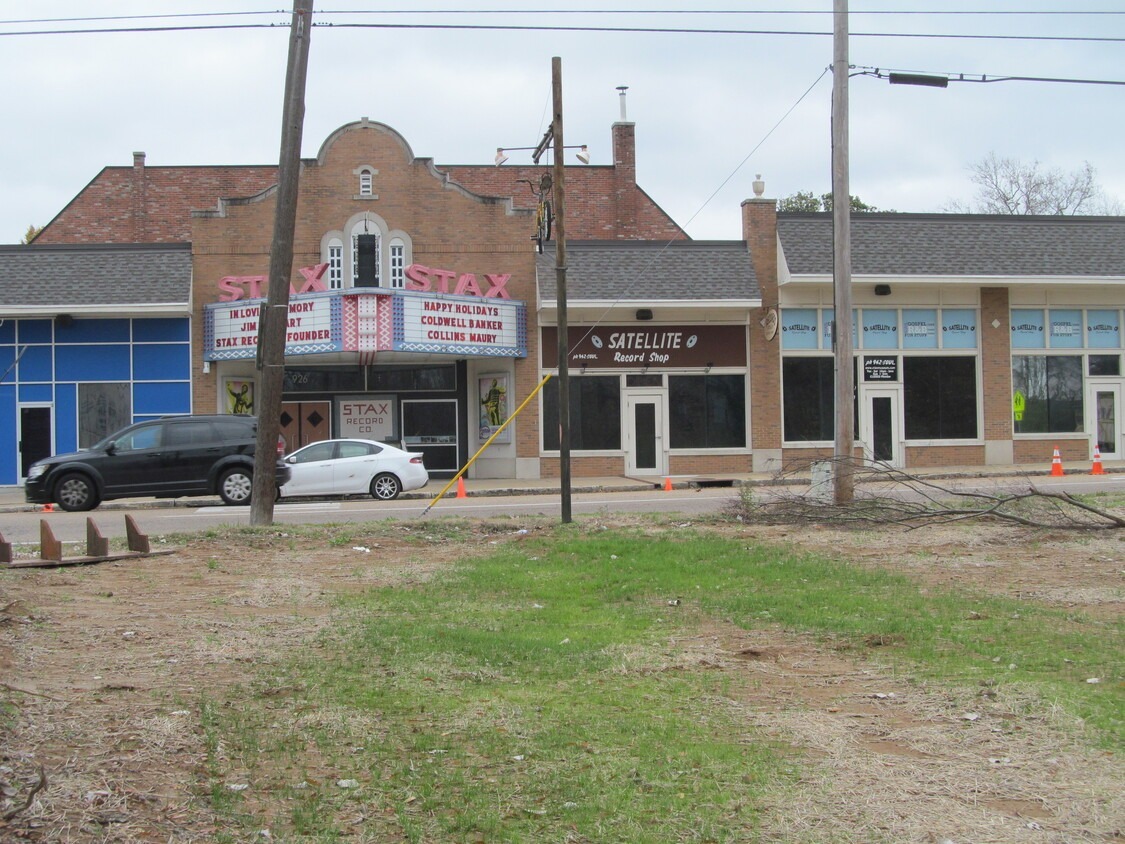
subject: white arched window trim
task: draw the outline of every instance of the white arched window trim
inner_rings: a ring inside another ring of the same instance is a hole
[[[369,165],[361,165],[352,171],[357,178],[357,192],[353,198],[356,199],[379,199],[374,190],[374,178],[379,172],[377,169]]]
[[[329,264],[327,283],[330,289],[345,289],[353,287],[357,276],[358,237],[363,234],[374,235],[378,237],[378,278],[380,287],[402,289],[405,284],[405,268],[412,263],[412,240],[408,234],[400,230],[390,230],[383,218],[372,211],[353,215],[342,229],[328,232],[322,237],[321,246],[322,261]],[[340,288],[333,284],[334,258],[339,266]],[[334,249],[339,251],[338,259],[334,253]]]

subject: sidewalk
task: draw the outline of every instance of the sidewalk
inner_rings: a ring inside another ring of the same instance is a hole
[[[779,480],[774,473],[718,473],[706,475],[686,475],[630,477],[616,476],[571,479],[571,494],[606,493],[663,490],[668,482],[673,489],[689,489],[713,486],[734,488],[785,484],[796,485],[811,483],[810,473],[798,473]],[[911,474],[931,480],[1009,477],[1027,481],[1050,480],[1051,463],[993,466],[947,467],[905,470]],[[464,481],[466,496],[541,495],[557,495],[561,493],[559,479],[470,479]],[[99,509],[190,508],[222,504],[218,496],[195,496],[170,499],[144,498],[121,499],[102,503]],[[0,512],[32,512],[41,510],[42,506],[26,502],[22,486],[0,486]],[[448,479],[431,479],[426,487],[401,494],[400,500],[435,498],[448,483]],[[1065,477],[1090,476],[1090,466],[1081,462],[1064,467]],[[1107,475],[1125,473],[1125,460],[1102,464]],[[456,498],[457,489],[455,484],[445,494],[445,498]]]

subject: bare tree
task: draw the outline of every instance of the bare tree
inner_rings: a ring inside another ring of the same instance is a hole
[[[1046,168],[1038,161],[1027,163],[1015,158],[1001,157],[993,152],[968,167],[970,179],[976,187],[976,196],[972,203],[951,202],[945,210],[957,212],[1021,215],[1068,215],[1113,213],[1120,209],[1120,203],[1107,197],[1097,183],[1095,169],[1088,161],[1072,172]]]

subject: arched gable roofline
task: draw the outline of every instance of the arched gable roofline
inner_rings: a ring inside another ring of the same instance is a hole
[[[247,197],[219,198],[215,209],[197,210],[191,211],[191,217],[226,217],[228,208],[235,206],[251,205],[264,200],[274,195],[279,189],[276,183],[256,194]]]
[[[506,215],[531,216],[535,211],[515,208],[511,198],[486,196],[474,192],[452,179],[449,173],[436,167],[432,158],[415,158],[409,144],[401,134],[385,124],[364,117],[359,120],[343,125],[328,136],[318,151],[316,160],[319,165],[324,165],[329,150],[334,143],[347,132],[359,129],[374,129],[388,135],[399,144],[408,163],[415,163],[424,167],[446,189],[453,190],[468,198],[485,205],[499,205],[503,207]]]
[[[325,140],[319,149],[316,160],[319,165],[324,165],[329,149],[338,139],[348,132],[358,129],[374,129],[389,136],[399,144],[408,163],[414,160],[414,155],[408,143],[402,135],[392,128],[380,122],[372,121],[368,117],[364,117],[359,120],[343,125],[330,134]]]

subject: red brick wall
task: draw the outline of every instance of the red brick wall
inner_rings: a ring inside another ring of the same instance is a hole
[[[577,457],[571,456],[571,477],[599,477],[608,476],[619,477],[625,474],[625,464],[623,456],[590,457]],[[556,478],[560,476],[560,461],[558,457],[543,457],[540,466],[541,476],[545,478]]]
[[[951,446],[906,447],[906,469],[972,466],[983,466],[985,461],[985,450],[983,446],[975,445],[957,445]]]
[[[306,161],[302,167],[294,242],[293,280],[300,279],[296,269],[321,262],[320,245],[325,232],[342,228],[351,216],[367,210],[382,217],[390,227],[411,234],[414,262],[463,273],[511,273],[507,288],[512,298],[527,302],[529,357],[516,363],[514,390],[520,401],[538,382],[535,270],[535,253],[527,236],[530,214],[508,215],[502,203],[483,201],[447,186],[424,159],[408,160],[401,138],[377,124],[353,124],[338,131],[328,142],[321,162]],[[276,198],[273,192],[256,201],[228,205],[225,216],[195,217],[192,228],[195,318],[193,322],[193,342],[202,349],[203,304],[218,301],[217,280],[225,275],[267,274]],[[516,450],[518,458],[538,456],[538,403],[530,403],[517,423]],[[196,372],[198,383],[194,404],[197,412],[214,409],[214,377]],[[375,168],[374,193],[380,198],[356,200],[358,177],[353,171],[364,164]]]
[[[36,241],[43,244],[74,243],[183,242],[191,239],[191,211],[215,210],[219,200],[252,197],[276,184],[277,166],[146,166],[144,153],[135,153],[133,167],[105,167],[42,231]],[[635,141],[631,123],[613,125],[614,165],[566,166],[566,237],[576,240],[601,239],[688,239],[686,234],[636,183]],[[534,209],[537,197],[523,179],[538,185],[543,173],[552,171],[550,166],[494,165],[439,165],[449,177],[480,197],[512,199],[515,208]],[[533,226],[528,219],[524,237],[530,238]],[[356,193],[355,185],[348,185],[349,195]],[[305,160],[305,167],[315,166],[315,161]]]
[[[254,195],[276,183],[276,166],[145,167],[141,160],[133,167],[106,167],[43,229],[35,240],[36,244],[82,243],[187,242],[191,237],[191,210],[215,209],[220,197],[241,197]]]
[[[768,341],[759,320],[772,308],[776,309],[778,304],[776,203],[773,199],[755,198],[742,203],[743,236],[748,246],[761,293],[762,310],[751,314],[749,327],[750,339],[750,385],[752,449],[779,449],[783,437],[781,408],[780,333]]]
[[[643,240],[688,239],[686,233],[635,184],[629,190],[619,193],[618,185],[619,177],[614,167],[605,166],[568,166],[565,173],[566,215],[566,235],[569,240],[639,239]],[[537,196],[523,180],[529,180],[537,186],[543,173],[550,171],[549,167],[506,165],[498,168],[475,165],[441,166],[441,170],[448,173],[452,179],[478,195],[494,197],[511,197],[515,207],[534,209]],[[619,225],[619,199],[632,206],[636,222],[627,231]],[[529,223],[526,236],[530,238],[534,226]]]
[[[979,333],[980,337],[984,431],[982,433],[984,439],[990,441],[1011,440],[1013,432],[1011,362],[1010,339],[1010,308],[1007,288],[982,288]],[[995,321],[999,323],[998,328],[991,325]]]
[[[1087,464],[1085,468],[1091,463],[1090,452],[1091,447],[1088,439],[1052,439],[1045,435],[1042,439],[1030,440],[1019,440],[1014,443],[1015,463],[1020,464],[1030,463],[1051,464],[1053,459],[1053,449],[1059,447],[1061,461],[1065,464],[1074,461]]]
[[[678,455],[672,454],[669,461],[671,475],[688,475],[733,473],[744,474],[752,471],[752,458],[751,454],[731,455]]]

